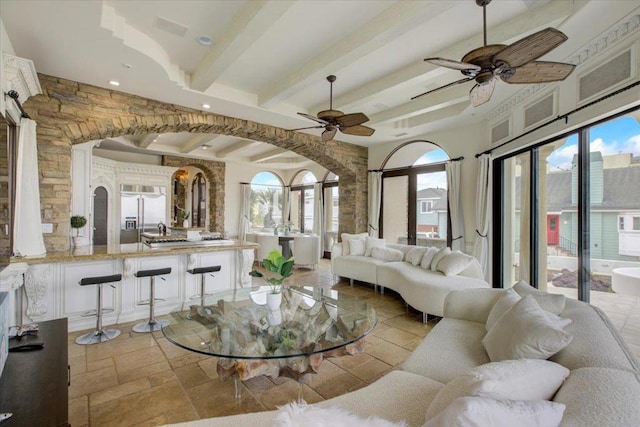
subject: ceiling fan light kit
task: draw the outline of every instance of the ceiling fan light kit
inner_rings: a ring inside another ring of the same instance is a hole
[[[374,129],[366,126],[361,125],[370,119],[362,112],[346,114],[338,110],[333,110],[332,100],[333,94],[333,84],[336,79],[336,75],[330,75],[326,78],[330,85],[330,109],[318,112],[317,117],[304,113],[297,113],[300,115],[318,123],[320,125],[294,129],[291,129],[291,131],[319,128],[325,128],[321,135],[322,142],[328,142],[334,138],[338,130],[343,133],[351,135],[362,136],[371,136],[375,131]]]
[[[566,41],[568,37],[559,30],[552,28],[547,28],[523,38],[510,45],[497,44],[487,45],[486,7],[492,0],[476,0],[476,5],[483,7],[483,31],[484,45],[469,52],[459,61],[443,58],[426,58],[425,61],[437,66],[453,69],[461,72],[466,77],[440,87],[420,94],[411,98],[412,100],[437,91],[473,80],[477,84],[470,90],[470,98],[472,105],[476,107],[490,100],[498,78],[507,84],[524,84],[554,82],[566,79],[575,68],[573,64],[536,60]]]

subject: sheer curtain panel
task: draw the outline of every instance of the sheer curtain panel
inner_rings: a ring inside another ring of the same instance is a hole
[[[324,213],[323,198],[323,186],[321,182],[314,183],[314,205],[313,228],[313,233],[319,236],[319,241],[318,254],[323,245],[323,241],[322,243],[324,232],[323,227],[324,223],[324,219],[323,217]]]
[[[448,190],[449,209],[451,220],[451,231],[452,241],[451,246],[452,250],[459,250],[464,252],[465,247],[464,232],[463,213],[461,200],[460,183],[460,176],[461,160],[454,160],[447,163],[446,167]]]
[[[241,204],[239,222],[238,239],[242,241],[246,239],[246,235],[248,231],[250,224],[249,213],[250,205],[251,185],[243,183],[241,186]]]
[[[381,204],[382,180],[382,171],[372,171],[368,173],[368,191],[369,195],[368,210],[369,221],[368,222],[368,228],[369,236],[376,238],[379,238],[379,224]]]
[[[14,250],[17,255],[24,256],[33,256],[42,255],[46,253],[42,232],[40,201],[38,164],[36,129],[36,122],[29,119],[22,118],[20,122],[19,137],[17,155],[17,165],[14,234]]]
[[[476,197],[476,209],[475,213],[476,227],[476,233],[473,254],[480,264],[483,271],[485,280],[488,280],[488,266],[489,242],[488,237],[490,212],[491,186],[492,166],[490,154],[484,154],[479,157],[477,186]]]

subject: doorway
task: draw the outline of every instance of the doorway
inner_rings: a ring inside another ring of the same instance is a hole
[[[95,189],[93,197],[94,208],[93,223],[93,246],[107,245],[108,227],[108,197],[107,190],[101,186]]]

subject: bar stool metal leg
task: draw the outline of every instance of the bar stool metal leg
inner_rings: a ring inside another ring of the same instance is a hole
[[[132,329],[134,332],[143,333],[147,333],[160,330],[169,324],[169,320],[156,320],[154,312],[155,300],[155,277],[151,276],[150,279],[151,282],[150,287],[149,314],[149,320],[135,325]]]
[[[102,329],[102,316],[103,312],[102,303],[102,284],[98,284],[97,293],[96,331],[87,333],[76,338],[75,343],[83,345],[90,345],[108,341],[117,337],[121,334],[121,331],[116,329]]]

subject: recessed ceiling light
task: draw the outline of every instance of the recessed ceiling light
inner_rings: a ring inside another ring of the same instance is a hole
[[[114,80],[110,80],[109,83],[110,85],[114,86],[118,86],[121,84],[118,81]]]
[[[211,46],[213,43],[213,39],[209,36],[203,35],[196,37],[196,41],[200,44],[204,46]]]
[[[131,69],[132,67],[132,65],[127,63],[122,63],[122,66],[127,69]]]
[[[204,150],[206,150],[211,147],[208,145],[203,145],[200,147]]]
[[[203,104],[202,103],[202,108],[209,109],[211,107],[210,104],[205,104],[207,103]]]

